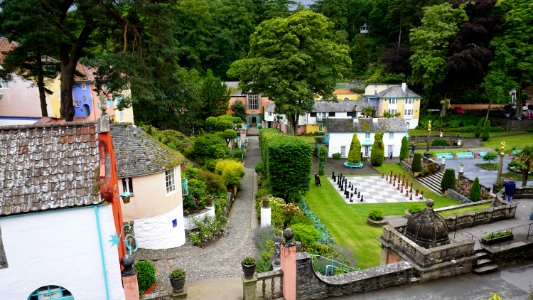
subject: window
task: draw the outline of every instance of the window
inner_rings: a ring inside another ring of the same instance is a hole
[[[354,112],[347,112],[347,116],[349,117],[353,117],[354,116]]]
[[[389,109],[389,113],[391,116],[395,116],[397,112],[397,110],[395,109]]]
[[[405,112],[405,114],[403,115],[408,116],[413,115],[413,110],[411,109],[406,109]]]
[[[326,113],[324,112],[320,112],[318,113],[317,114],[317,121],[323,121],[326,117]]]
[[[0,79],[0,88],[3,89],[7,89],[8,87],[8,81],[4,80],[5,79]]]
[[[247,94],[247,102],[248,110],[258,110],[259,108],[259,95],[257,94]]]
[[[0,269],[6,268],[8,267],[6,254],[5,253],[2,240],[1,227],[0,229]]]
[[[397,103],[397,99],[393,98],[389,98],[389,100],[388,98],[389,104],[396,104]]]
[[[367,157],[369,156],[369,146],[365,146],[364,149],[364,156]]]
[[[319,132],[322,132],[323,130],[323,125],[321,124],[319,124],[318,129]]]
[[[335,117],[335,112],[329,112],[328,115],[330,117]]]
[[[310,112],[310,117],[316,117],[317,115],[317,113],[315,112]]]
[[[86,83],[82,83],[81,85],[81,89],[84,90],[86,90]]]
[[[131,177],[127,178],[122,178],[123,193],[124,192],[128,192],[132,194],[133,194],[133,190],[132,179]]]
[[[407,104],[413,104],[414,100],[413,98],[407,98],[406,101]]]
[[[169,170],[165,171],[165,174],[166,190],[168,194],[176,189],[175,184],[174,173],[174,169]]]
[[[351,100],[347,97],[346,97],[342,100],[347,101]]]
[[[393,139],[394,137],[394,132],[389,132],[389,139]]]
[[[28,298],[28,300],[49,300],[54,299],[69,300],[73,300],[74,298],[71,293],[71,292],[64,288],[59,286],[52,285],[48,286],[41,287],[34,291]]]
[[[341,150],[340,154],[341,152],[341,157],[346,157],[346,146],[341,146]]]
[[[366,132],[365,134],[365,138],[370,138],[370,132]]]

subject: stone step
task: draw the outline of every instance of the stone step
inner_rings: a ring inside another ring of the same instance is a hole
[[[484,265],[493,264],[493,261],[490,259],[484,258],[482,259],[478,259],[476,262],[476,267],[480,267]]]
[[[480,275],[482,274],[486,274],[497,271],[498,269],[498,265],[494,264],[488,264],[490,265],[486,265],[479,267],[477,267],[473,269],[473,273]]]
[[[488,253],[483,249],[481,249],[477,251],[474,255],[479,259],[481,259],[488,256]]]

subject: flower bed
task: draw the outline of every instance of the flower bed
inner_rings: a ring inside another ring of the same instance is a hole
[[[511,230],[503,230],[505,231],[500,231],[489,233],[484,236],[480,240],[482,244],[489,245],[495,244],[511,240],[515,237],[514,236]]]

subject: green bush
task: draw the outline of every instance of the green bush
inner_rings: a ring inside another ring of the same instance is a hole
[[[480,200],[481,198],[481,192],[480,185],[478,177],[476,177],[471,188],[470,193],[470,197],[469,195],[470,200],[474,201],[475,202]]]
[[[319,150],[318,156],[319,158],[319,175],[324,175],[324,169],[326,164],[328,151],[327,147],[323,145],[320,145]]]
[[[450,145],[448,141],[441,139],[435,139],[431,142],[431,146],[448,146]]]
[[[507,236],[513,235],[512,231],[510,230],[504,230],[500,231],[488,233],[483,237],[486,240],[494,239]]]
[[[186,271],[180,268],[175,268],[171,273],[170,277],[176,279],[180,279],[185,277],[186,275]]]
[[[374,142],[371,149],[371,156],[370,158],[372,166],[380,166],[383,164],[384,158],[384,146],[382,138],[384,133],[382,132],[376,132],[375,135]]]
[[[271,226],[266,227],[262,227],[257,230],[255,235],[254,240],[259,256],[256,263],[256,270],[259,272],[264,272],[272,270],[271,258],[273,258],[275,251],[275,243],[276,235],[275,228]]]
[[[490,128],[490,122],[491,121],[487,120],[484,128],[483,131],[482,136],[481,134],[482,141],[488,141],[490,137],[490,132],[489,134]]]
[[[222,132],[227,129],[232,129],[236,127],[237,127],[237,125],[242,123],[242,119],[238,117],[235,117],[231,115],[220,115],[222,116],[212,117],[208,117],[205,121],[206,126],[210,127],[212,130],[217,131],[222,131]]]
[[[353,134],[349,152],[348,155],[348,162],[353,163],[357,163],[361,161],[361,145],[359,140],[357,136],[357,134]]]
[[[216,135],[212,134],[203,134],[195,139],[191,152],[189,153],[191,157],[197,160],[204,165],[206,165],[206,159],[221,159],[230,157],[230,151],[224,139]]]
[[[220,206],[217,210],[217,206],[215,204],[215,218],[206,216],[202,219],[198,219],[194,221],[194,222],[198,229],[197,231],[189,233],[189,238],[194,246],[202,246],[210,242],[214,238],[216,234],[222,231],[225,227],[228,221],[227,217],[224,213],[220,211]]]
[[[474,134],[476,138],[478,138],[480,137],[483,130],[484,119],[479,119],[477,126],[475,128]]]
[[[299,206],[301,210],[306,217],[311,220],[314,225],[314,226],[320,233],[320,237],[319,242],[323,244],[328,244],[333,243],[333,239],[330,233],[326,227],[320,220],[316,214],[309,208],[304,198],[302,198],[299,203]]]
[[[412,171],[415,172],[420,172],[422,169],[422,154],[420,153],[415,153],[413,158],[412,165]]]
[[[184,214],[187,215],[190,213],[198,211],[204,209],[206,204],[207,188],[206,182],[194,178],[192,179],[188,179],[188,183],[189,193],[183,200],[183,204]]]
[[[399,157],[402,161],[408,158],[409,152],[409,144],[408,139],[405,135],[402,139],[402,141],[400,153],[400,157]]]
[[[420,212],[424,209],[422,206],[417,205],[413,205],[408,208],[408,211],[412,214],[414,214]]]
[[[294,224],[290,227],[293,231],[294,235],[294,239],[302,242],[302,247],[304,251],[305,251],[308,246],[314,243],[320,238],[320,234],[318,230],[312,225],[302,224]]]
[[[263,175],[265,172],[265,168],[264,163],[260,162],[261,163],[257,163],[255,167],[255,172]]]
[[[378,221],[383,220],[384,214],[383,210],[381,209],[375,209],[371,211],[370,212],[368,216],[371,220]]]
[[[151,261],[145,260],[141,260],[134,264],[137,274],[137,278],[139,290],[139,294],[141,295],[157,281],[155,265]]]
[[[232,160],[222,160],[216,163],[215,169],[215,173],[221,175],[222,179],[227,187],[240,187],[240,179],[244,176],[244,172],[242,164],[236,161]]]
[[[212,194],[226,193],[227,189],[221,176],[205,169],[201,169],[199,173],[197,178],[202,181],[206,183],[206,189],[207,193]]]
[[[318,173],[320,176],[324,175],[325,171],[324,167],[320,166],[319,165]]]
[[[444,173],[443,178],[441,182],[441,189],[444,191],[448,189],[452,189],[455,188],[456,181],[455,174],[455,170],[453,169],[446,169]]]
[[[485,161],[489,161],[489,162],[493,161],[497,159],[497,153],[495,152],[487,152],[483,157],[483,158]]]
[[[340,159],[341,158],[341,154],[339,153],[333,153],[332,156],[333,159]]]

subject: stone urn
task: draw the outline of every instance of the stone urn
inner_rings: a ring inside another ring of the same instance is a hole
[[[241,264],[245,279],[252,279],[254,275],[256,268],[256,262],[254,258],[250,257],[247,257],[241,261]]]
[[[179,268],[173,271],[169,276],[170,282],[174,292],[179,292],[183,290],[185,284],[185,280],[186,274],[184,270]]]

